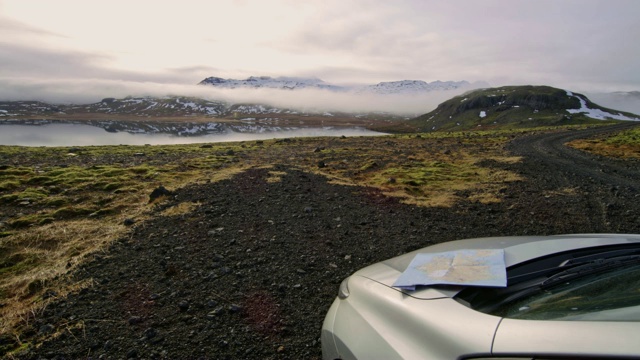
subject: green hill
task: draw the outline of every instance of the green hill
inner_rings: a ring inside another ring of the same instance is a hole
[[[408,122],[423,131],[443,131],[498,128],[510,128],[577,124],[609,122],[614,122],[622,120],[632,120],[639,121],[640,117],[636,115],[605,108],[593,103],[583,95],[547,86],[508,86],[504,87],[475,90],[453,98],[441,104],[434,110]]]

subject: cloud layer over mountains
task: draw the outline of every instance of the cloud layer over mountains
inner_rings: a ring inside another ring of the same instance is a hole
[[[0,100],[35,100],[53,103],[66,103],[85,104],[98,102],[102,99],[108,97],[122,98],[128,96],[145,96],[158,97],[176,95],[197,97],[209,100],[218,100],[235,103],[265,104],[285,108],[290,108],[302,110],[356,112],[387,112],[397,114],[415,115],[424,113],[434,109],[439,103],[473,88],[473,86],[462,87],[457,89],[414,93],[388,94],[341,92],[311,88],[291,90],[264,88],[247,88],[229,89],[198,85],[167,84],[150,82],[133,82],[98,79],[78,80],[48,80],[12,79],[8,84],[5,78],[5,84],[0,83]]]

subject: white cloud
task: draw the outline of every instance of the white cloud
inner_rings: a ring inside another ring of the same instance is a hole
[[[206,76],[242,78],[252,75],[290,76],[316,76],[330,82],[371,83],[406,79],[487,81],[493,85],[522,84],[544,84],[580,91],[640,90],[640,47],[631,46],[640,30],[640,2],[633,0],[496,0],[474,1],[399,0],[392,2],[377,0],[331,0],[315,1],[271,0],[221,0],[209,2],[190,0],[176,2],[105,0],[88,1],[65,0],[3,0],[0,4],[0,76],[17,78],[118,80],[136,82],[195,84]]]
[[[323,90],[307,89],[293,91],[273,89],[221,89],[208,86],[97,79],[70,79],[58,80],[23,78],[0,78],[0,99],[11,100],[35,100],[53,103],[75,103],[79,104],[99,102],[102,98],[111,97],[122,98],[128,96],[167,96],[174,95],[199,97],[205,99],[223,101],[234,104],[239,103],[256,103],[280,107],[311,111],[363,112],[386,112],[404,115],[419,115],[432,110],[440,103],[466,90],[434,91],[419,95],[389,95],[340,93]]]

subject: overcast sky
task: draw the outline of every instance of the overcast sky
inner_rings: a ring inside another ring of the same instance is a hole
[[[178,92],[209,76],[241,79],[252,75],[317,77],[331,83],[373,83],[406,79],[427,81],[450,80],[485,81],[492,85],[544,84],[584,92],[640,90],[640,0],[325,0],[311,1],[289,0],[190,0],[170,1],[146,0],[0,0],[0,99],[9,100],[43,97],[60,101],[91,100],[91,96],[116,96],[156,91]]]

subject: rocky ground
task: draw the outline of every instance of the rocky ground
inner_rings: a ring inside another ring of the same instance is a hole
[[[540,135],[514,139],[509,151],[525,157],[520,164],[488,164],[519,172],[526,180],[513,183],[505,190],[503,202],[485,205],[473,202],[461,202],[450,208],[423,208],[403,204],[372,189],[329,184],[325,178],[283,166],[272,169],[254,169],[218,183],[195,185],[177,190],[169,202],[157,208],[158,216],[147,222],[136,224],[131,236],[116,242],[110,250],[82,266],[74,276],[75,280],[93,279],[93,286],[52,303],[33,324],[31,332],[24,335],[36,340],[57,335],[24,355],[24,359],[124,359],[129,358],[206,359],[317,359],[321,357],[319,338],[323,318],[336,294],[340,281],[354,271],[369,264],[435,243],[457,239],[488,236],[603,232],[640,233],[640,192],[636,182],[640,177],[640,164],[636,161],[623,161],[593,157],[560,146],[571,137],[597,135],[598,129],[583,133],[567,132],[557,135]],[[163,211],[184,202],[197,204],[193,211],[170,216],[160,216]],[[269,170],[283,173],[276,182]]]

